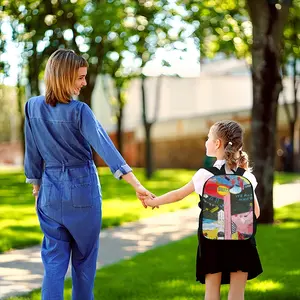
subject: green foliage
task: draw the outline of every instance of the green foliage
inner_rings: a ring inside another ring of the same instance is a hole
[[[288,21],[284,31],[284,63],[286,63],[290,60],[296,59],[300,59],[300,33],[299,35],[300,29],[300,1],[298,0],[294,0],[293,5],[290,9]]]
[[[227,56],[233,56],[245,59],[250,65],[252,61],[251,54],[251,47],[253,42],[252,31],[252,27],[245,0],[205,0],[201,1],[193,0],[179,0],[178,2],[188,11],[184,19],[188,24],[193,24],[196,28],[194,33],[202,58],[212,58],[218,53],[223,53]],[[285,63],[293,57],[299,58],[300,52],[299,38],[300,0],[294,0],[289,14],[289,18],[284,30],[284,50],[283,54]]]
[[[190,0],[182,0],[182,5],[184,5],[188,13],[185,17],[185,21],[196,26],[195,34],[200,52],[202,58],[211,58],[221,52],[228,56],[234,55],[238,58],[245,58],[249,63],[251,60],[250,50],[249,48],[252,43],[252,27],[245,4],[244,0],[235,1],[231,0],[221,1],[223,0],[206,0],[202,1]]]
[[[117,63],[121,67],[121,62],[131,54],[141,59],[145,64],[154,53],[157,45],[166,45],[168,40],[159,35],[163,27],[170,27],[163,22],[166,16],[157,24],[157,14],[162,15],[164,3],[162,1],[108,0],[103,1],[77,0],[56,1],[26,0],[6,1],[4,3],[6,16],[9,16],[14,32],[13,38],[24,50],[22,54],[23,64],[27,70],[27,76],[33,94],[38,92],[38,81],[42,76],[46,61],[50,54],[60,47],[73,49],[87,59],[89,63],[89,77],[91,89],[88,96],[90,96],[94,86],[96,77],[103,69],[104,60],[106,65],[105,72],[109,72],[115,78],[122,74],[122,69],[113,65],[114,57],[118,56]]]
[[[195,236],[146,252],[128,260],[103,268],[97,272],[94,291],[96,299],[113,300],[137,300],[141,299],[150,300],[187,300],[204,298],[204,285],[195,282],[195,261],[197,240]],[[300,245],[296,237],[300,235],[300,203],[282,208],[276,212],[278,224],[273,226],[259,225],[257,236],[257,243],[264,271],[260,276],[247,283],[245,297],[252,300],[287,300],[300,298],[300,287],[298,283],[299,278],[300,262],[296,257],[300,250]],[[36,291],[25,297],[14,297],[10,300],[40,299],[40,291]],[[71,299],[71,279],[66,280],[65,299]],[[221,300],[227,299],[228,285],[221,287]],[[285,215],[291,217],[286,220]]]

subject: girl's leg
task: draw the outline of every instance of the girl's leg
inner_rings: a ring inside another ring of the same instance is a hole
[[[205,300],[216,300],[220,299],[220,289],[222,274],[221,272],[217,273],[211,274],[206,274],[205,279]]]
[[[244,293],[247,280],[248,274],[247,272],[238,271],[236,272],[231,272],[230,275],[230,287],[228,296],[228,300],[244,300]]]

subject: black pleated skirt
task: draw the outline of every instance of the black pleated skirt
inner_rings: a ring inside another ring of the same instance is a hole
[[[206,238],[201,234],[198,234],[198,238],[199,242],[196,263],[196,280],[205,283],[205,274],[222,272],[222,279],[221,284],[226,284],[230,283],[230,272],[234,272],[239,271],[248,272],[248,280],[255,278],[263,272],[258,252],[256,246],[255,238],[253,237],[247,240],[232,241],[216,240],[210,240]]]

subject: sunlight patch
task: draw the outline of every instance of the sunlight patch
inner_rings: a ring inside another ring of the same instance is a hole
[[[298,222],[293,222],[289,221],[289,222],[279,224],[278,226],[281,228],[288,229],[293,229],[300,228],[300,226]]]
[[[162,281],[158,283],[158,287],[159,286],[162,288],[173,288],[186,287],[187,283],[185,280],[182,280],[178,279],[176,280],[166,281]]]
[[[250,283],[247,289],[249,289],[248,290],[265,292],[269,291],[282,289],[284,288],[284,284],[274,281],[270,280],[266,280],[264,281],[256,282],[251,284],[250,286]]]
[[[285,274],[290,275],[300,275],[300,269],[296,270],[289,271]]]

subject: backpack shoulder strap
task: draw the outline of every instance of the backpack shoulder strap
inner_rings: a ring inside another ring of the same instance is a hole
[[[221,169],[216,168],[218,167],[211,167],[203,168],[206,170],[210,172],[215,175],[221,175],[225,174],[225,165],[224,164],[221,168]]]
[[[233,173],[237,175],[243,176],[246,170],[242,168],[238,167],[236,171]]]
[[[210,172],[215,175],[218,175],[219,173],[219,169],[215,167],[205,167],[207,168],[202,168]]]

